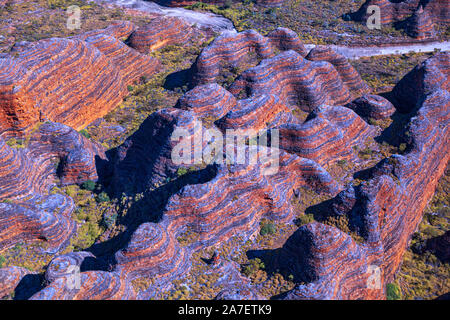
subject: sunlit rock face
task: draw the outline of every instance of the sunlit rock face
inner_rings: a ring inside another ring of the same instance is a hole
[[[31,43],[27,42],[17,43],[9,54],[3,54],[0,58],[0,132],[21,133],[29,131],[37,122],[48,120],[62,123],[77,129],[81,129],[91,122],[115,108],[127,93],[127,86],[143,75],[151,75],[159,69],[157,60],[140,54],[123,43],[120,39],[126,38],[135,28],[130,22],[114,23],[104,30],[98,30],[67,39],[59,38],[46,39]]]
[[[96,157],[105,157],[103,147],[97,145],[69,127],[58,123],[46,122],[36,127],[28,137],[26,147],[18,149],[7,144],[4,138],[0,137],[0,198],[3,202],[0,206],[0,248],[6,248],[20,242],[26,241],[39,240],[47,242],[53,250],[60,249],[67,245],[76,228],[70,216],[75,207],[72,198],[61,194],[50,194],[50,189],[55,186],[56,180],[63,184],[81,183],[85,180],[97,180],[96,163]]]
[[[5,111],[2,123],[11,123],[0,139],[0,200],[8,200],[0,202],[0,248],[7,248],[20,241],[46,241],[53,254],[66,247],[77,227],[71,217],[75,202],[66,195],[49,193],[56,180],[63,185],[98,179],[111,198],[132,197],[136,200],[126,213],[126,230],[110,243],[104,258],[93,252],[73,252],[56,256],[46,268],[44,288],[33,295],[32,299],[151,299],[158,292],[171,288],[171,283],[190,273],[194,253],[205,247],[219,246],[239,235],[244,241],[251,240],[259,231],[262,218],[290,225],[297,216],[294,200],[308,190],[330,199],[320,204],[321,215],[345,218],[348,229],[318,220],[293,229],[286,241],[265,252],[265,264],[293,276],[295,288],[276,297],[283,299],[385,299],[384,285],[392,281],[412,234],[421,220],[422,212],[449,160],[449,53],[439,53],[413,69],[394,87],[389,100],[373,94],[347,61],[326,47],[317,47],[308,53],[289,29],[278,29],[264,37],[253,31],[222,35],[203,50],[190,72],[198,83],[172,107],[155,111],[119,146],[106,152],[103,148],[64,124],[47,121],[38,122],[46,109],[39,110],[37,118],[23,126]],[[354,149],[363,147],[380,133],[368,123],[370,118],[381,120],[389,118],[395,112],[411,115],[407,129],[407,147],[402,155],[393,155],[370,167],[358,183],[343,186],[329,169],[340,160],[356,161]],[[75,43],[114,66],[117,75],[112,82],[127,83],[139,75],[138,61],[149,58],[116,39],[128,37],[137,28],[125,23],[64,40]],[[177,163],[173,158],[180,139],[173,139],[173,133],[181,129],[189,140],[189,149],[205,154],[213,142],[204,139],[204,134],[211,131],[224,135],[231,130],[249,130],[242,163],[234,163],[235,142],[224,139],[215,151],[226,156],[211,163]],[[243,279],[237,264],[230,267],[238,274],[217,294],[217,299],[261,299],[252,283]],[[23,270],[2,268],[0,277],[7,285],[0,295],[8,295],[24,275]],[[224,64],[239,68],[237,76],[227,89],[215,82]],[[279,145],[265,145],[255,151],[250,141],[267,132],[272,143],[279,132]],[[30,132],[24,148],[16,148],[9,140],[9,133]],[[75,289],[68,285],[72,268],[80,271],[80,287]],[[136,292],[132,283],[139,278],[151,279],[147,289]],[[178,238],[190,230],[196,236],[183,246]],[[100,258],[108,262],[107,267],[89,263]],[[129,69],[124,61],[135,61],[136,65]],[[431,248],[446,242],[447,236]],[[301,110],[305,115],[304,119],[296,115]],[[23,105],[10,103],[11,108]]]

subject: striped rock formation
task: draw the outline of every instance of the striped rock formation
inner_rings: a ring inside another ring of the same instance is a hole
[[[327,167],[337,161],[344,159],[350,160],[355,157],[352,147],[356,145],[363,145],[367,138],[375,135],[374,129],[370,126],[355,113],[351,110],[347,108],[338,106],[334,107],[328,106],[319,109],[311,114],[305,123],[299,124],[283,124],[278,127],[280,134],[280,148],[305,158],[311,159],[323,166]]]
[[[384,285],[382,277],[378,278],[376,273],[372,269],[372,262],[369,255],[369,249],[363,245],[359,245],[347,234],[337,228],[316,222],[313,222],[298,229],[287,241],[276,258],[278,267],[294,276],[296,282],[306,282],[307,284],[297,285],[294,289],[283,294],[278,298],[291,300],[302,299],[324,300],[357,299],[382,299],[384,295],[383,291]]]
[[[28,131],[39,121],[49,120],[62,123],[80,129],[99,117],[104,115],[118,105],[127,92],[127,85],[144,75],[153,74],[158,65],[155,59],[141,55],[125,45],[117,37],[122,38],[134,28],[127,23],[117,23],[105,29],[105,33],[95,31],[69,39],[55,38],[47,39],[32,43],[25,42],[16,44],[10,53],[0,57],[0,132],[10,131],[16,134],[24,131]]]
[[[131,290],[127,291],[123,284],[123,282],[117,273],[101,271],[88,271],[80,273],[80,278],[79,282],[81,286],[78,288],[75,281],[67,276],[61,277],[52,282],[51,284],[35,294],[29,300],[109,300],[130,299],[134,299]]]
[[[116,254],[117,265],[114,271],[126,275],[127,281],[144,276],[153,278],[155,286],[159,286],[178,277],[188,271],[190,254],[195,250],[205,246],[210,246],[228,240],[237,233],[248,239],[257,229],[261,218],[266,217],[280,221],[289,221],[294,217],[294,211],[289,202],[294,194],[294,190],[302,186],[310,186],[316,189],[331,192],[337,192],[337,185],[325,171],[313,161],[282,153],[278,172],[269,176],[264,175],[264,165],[233,165],[229,168],[224,165],[209,169],[209,182],[184,186],[179,192],[170,197],[163,211],[161,220],[157,223],[145,223],[136,230],[127,246]],[[197,240],[188,247],[181,247],[177,238],[189,228],[198,235]],[[152,286],[142,297],[150,295],[155,292]]]
[[[237,95],[245,93],[249,96],[270,93],[279,96],[284,103],[292,108],[297,107],[305,111],[311,111],[322,105],[343,105],[351,101],[351,95],[349,89],[345,84],[339,73],[331,63],[324,61],[311,61],[304,58],[295,51],[290,50],[281,53],[274,57],[264,60],[257,66],[247,70],[240,76],[236,80],[229,89],[231,93]]]
[[[367,120],[367,119],[371,118],[379,120],[380,119],[384,119],[391,116],[396,110],[394,106],[390,101],[386,99],[381,96],[368,94],[369,95],[364,95],[356,99],[345,106],[356,112],[358,115]]]
[[[199,117],[204,119],[209,118],[215,121],[223,117],[230,111],[236,108],[237,100],[232,94],[216,83],[209,84],[198,86],[191,90],[181,97],[177,103],[176,107],[185,110],[191,110]]]
[[[421,39],[427,39],[435,37],[435,33],[433,21],[430,15],[428,10],[424,11],[421,5],[408,20],[407,23],[406,31],[408,35],[414,38]]]
[[[304,57],[306,54],[306,50],[301,42],[294,32],[285,28],[279,28],[269,33],[266,38],[253,30],[248,30],[238,33],[231,32],[223,33],[218,37],[207,47],[203,49],[192,68],[192,86],[214,82],[223,72],[225,68],[237,69],[244,68],[255,65],[262,60],[274,56],[275,52],[281,50],[294,50]]]
[[[365,23],[374,12],[368,12],[368,6],[375,5],[380,8],[381,20],[381,24],[388,24],[393,22],[408,21],[406,28],[407,33],[411,36],[420,39],[424,39],[434,37],[433,24],[440,23],[446,24],[450,23],[450,7],[447,0],[428,0],[430,1],[418,0],[392,1],[385,0],[367,0],[358,11],[352,14],[353,20]]]
[[[166,46],[174,44],[183,44],[189,40],[192,32],[192,27],[181,19],[174,17],[169,17],[161,16],[153,20],[148,24],[139,28],[130,35],[129,42],[130,46],[134,48],[138,51],[146,54]]]
[[[332,64],[338,72],[343,82],[348,88],[353,98],[355,98],[370,92],[370,89],[367,84],[363,81],[358,73],[352,65],[348,61],[345,57],[333,51],[330,47],[322,46],[316,46],[309,52],[305,59],[312,61],[326,61]]]
[[[357,291],[362,288],[358,279],[363,279],[367,272],[366,264],[378,267],[381,284],[392,282],[412,234],[416,229],[421,220],[424,208],[433,194],[439,178],[450,160],[449,151],[450,134],[448,125],[450,121],[448,110],[450,98],[448,80],[438,82],[449,75],[449,53],[440,53],[429,59],[404,77],[394,91],[402,96],[407,94],[403,89],[414,86],[420,90],[416,95],[411,97],[409,109],[403,108],[403,112],[417,113],[411,120],[409,126],[410,137],[408,153],[401,155],[394,155],[382,161],[372,169],[369,177],[358,186],[354,186],[340,193],[332,202],[332,212],[338,216],[347,215],[351,228],[365,239],[358,249],[352,249],[346,258],[356,257],[360,262],[349,262],[350,267],[340,271],[341,265],[335,258],[339,253],[334,254],[325,259],[321,258],[321,245],[312,245],[319,248],[317,254],[305,254],[300,250],[299,261],[314,262],[305,264],[311,269],[298,269],[299,274],[311,274],[310,270],[317,269],[317,262],[324,266],[323,272],[312,279],[305,279],[312,282],[298,287],[281,297],[290,299],[295,298],[338,298],[349,299],[374,297],[371,292]],[[333,232],[335,240],[329,242],[322,239],[324,232],[320,232],[315,239],[327,246],[348,239],[346,235],[338,232]],[[347,276],[352,275],[340,284],[335,281],[341,275]],[[288,241],[286,247],[291,248],[292,244]],[[305,227],[313,231],[313,225]],[[354,294],[348,288],[356,288]],[[344,246],[350,249],[353,245]],[[305,242],[298,240],[296,244]],[[323,281],[329,286],[322,285]]]
[[[125,141],[122,145],[115,149],[108,151],[108,158],[113,165],[108,165],[109,172],[103,175],[108,179],[112,176],[112,182],[105,181],[105,184],[111,184],[113,188],[112,192],[119,197],[123,193],[129,195],[139,193],[154,188],[168,180],[176,178],[178,168],[185,166],[173,163],[171,159],[173,149],[179,142],[181,138],[190,139],[194,140],[197,137],[202,137],[202,125],[197,120],[193,112],[170,108],[167,108],[154,113],[147,118],[136,132]],[[171,138],[177,128],[184,130],[178,137]]]
[[[13,266],[13,267],[0,268],[0,300],[14,293],[14,291],[17,286],[25,275],[26,275],[30,272],[24,268],[20,267]]]
[[[47,267],[45,274],[45,278],[47,283],[51,283],[59,278],[70,275],[76,275],[77,271],[79,272],[82,264],[85,259],[89,257],[92,258],[96,258],[93,254],[89,252],[82,252],[73,252],[64,255],[58,256],[51,261]]]
[[[4,200],[0,205],[0,248],[4,249],[21,241],[39,240],[48,242],[52,250],[57,250],[65,246],[75,230],[75,224],[71,218],[71,214],[74,209],[74,203],[70,197],[60,194],[49,195],[49,191],[54,185],[57,177],[64,184],[77,183],[90,179],[96,180],[97,176],[95,158],[104,156],[102,148],[91,142],[74,130],[64,125],[47,122],[34,129],[28,138],[26,147],[21,149],[10,147],[0,136],[0,200]]]
[[[277,124],[286,123],[297,123],[298,121],[292,114],[288,108],[283,104],[277,96],[271,95],[263,95],[242,100],[238,100],[228,91],[216,83],[199,85],[182,96],[175,107],[185,110],[191,110],[204,124],[213,123],[224,132],[228,129],[241,130],[249,129],[257,131],[262,130],[267,127],[273,127]]]

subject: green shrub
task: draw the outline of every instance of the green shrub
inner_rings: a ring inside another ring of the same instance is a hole
[[[97,197],[97,202],[109,202],[110,200],[109,196],[105,193],[107,192],[101,192]]]
[[[115,214],[105,215],[104,214],[103,218],[102,222],[104,226],[108,229],[112,228],[116,223],[118,215],[116,214],[118,213],[113,213]]]
[[[266,222],[261,224],[260,234],[263,236],[271,234],[274,234],[276,231],[276,226],[271,222]]]
[[[254,274],[260,270],[265,268],[265,266],[263,262],[258,258],[254,258],[256,259],[251,259],[249,262],[249,264],[245,265],[243,269],[243,274],[244,274],[248,277],[249,277]]]
[[[399,286],[394,283],[390,283],[386,285],[386,295],[388,300],[400,300],[401,298],[401,292]]]
[[[91,180],[86,180],[88,181],[83,182],[81,186],[81,188],[89,191],[94,191],[96,186],[96,183],[95,182]]]
[[[25,148],[25,143],[23,139],[10,138],[6,143],[9,146],[13,148],[20,149]]]
[[[0,255],[0,267],[1,269],[6,261],[6,257],[5,259],[4,257]]]
[[[85,129],[83,129],[79,131],[80,134],[89,139],[91,138],[91,136],[87,130]]]
[[[295,220],[295,224],[298,226],[301,226],[310,223],[314,221],[314,217],[313,214],[302,214]]]
[[[185,167],[180,167],[179,169],[178,167],[177,174],[179,176],[181,176],[186,174],[187,172],[188,174],[188,169],[184,168]]]

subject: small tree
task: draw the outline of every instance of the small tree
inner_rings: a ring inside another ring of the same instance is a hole
[[[81,186],[81,188],[89,191],[94,191],[96,186],[95,182],[91,180],[86,180],[88,181],[83,182]]]

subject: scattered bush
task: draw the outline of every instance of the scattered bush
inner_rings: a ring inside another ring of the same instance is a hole
[[[86,180],[88,181],[83,182],[81,186],[81,188],[89,191],[94,191],[96,186],[96,183],[95,182],[91,180]]]
[[[6,257],[5,259],[4,257],[0,255],[0,267],[1,269],[6,261]]]
[[[295,224],[298,226],[301,226],[310,223],[314,221],[314,217],[313,214],[302,214],[295,220]]]
[[[397,284],[392,283],[390,283],[386,285],[386,296],[388,300],[400,300],[401,298],[401,293],[400,289]]]
[[[85,129],[83,129],[79,131],[80,134],[89,139],[91,138],[91,136],[87,130]]]
[[[251,259],[249,262],[249,264],[245,265],[243,269],[243,274],[249,277],[254,274],[260,270],[265,268],[265,266],[263,262],[258,258],[254,258],[256,259]]]
[[[276,226],[271,222],[264,222],[260,224],[262,225],[261,226],[260,233],[263,236],[273,234],[276,232]]]
[[[97,202],[109,202],[110,200],[110,199],[106,192],[101,192],[96,198]]]

